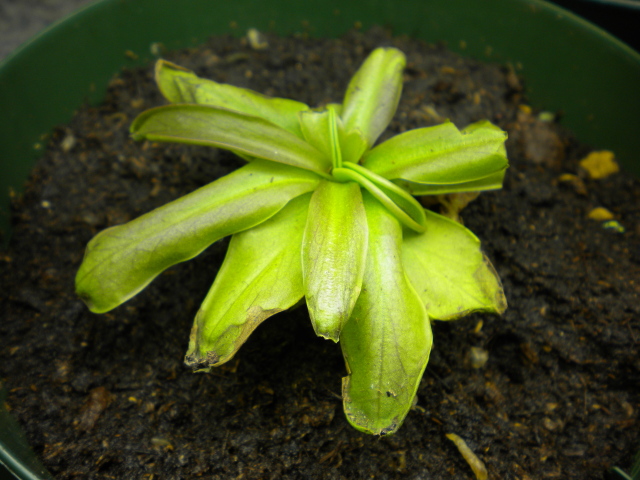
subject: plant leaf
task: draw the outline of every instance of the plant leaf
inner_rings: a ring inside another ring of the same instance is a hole
[[[432,334],[428,316],[423,303],[405,275],[401,257],[402,231],[400,224],[386,209],[368,194],[363,193],[369,229],[369,243],[363,287],[352,316],[343,329],[340,342],[349,375],[343,378],[343,395],[344,409],[348,420],[357,429],[368,433],[381,435],[394,433],[400,426],[411,406],[428,359],[432,343]]]
[[[368,148],[367,141],[359,130],[355,129],[345,132],[339,117],[338,119],[338,124],[340,128],[338,129],[343,163],[349,162],[354,163],[358,163],[360,160],[363,154]]]
[[[400,50],[390,47],[375,49],[367,58],[351,80],[346,90],[341,117],[343,121],[345,133],[354,130],[360,131],[367,142],[368,148],[373,145],[381,133],[385,130],[395,113],[402,90],[402,75],[406,62],[404,54]]]
[[[298,120],[298,112],[310,110],[306,104],[289,99],[267,96],[255,91],[198,77],[194,72],[164,60],[158,60],[155,69],[156,82],[164,96],[172,103],[195,103],[215,106],[262,118],[285,129],[302,139],[302,134]]]
[[[473,233],[462,225],[443,216],[426,210],[427,228],[426,233],[417,236],[411,232],[405,233],[402,249],[402,255],[406,273],[424,303],[430,317],[439,320],[454,320],[475,311],[481,311],[502,314],[506,308],[506,299],[498,276],[490,262],[481,252],[479,240]]]
[[[317,335],[338,342],[342,328],[349,318],[360,293],[366,260],[368,229],[360,186],[354,182],[344,183],[322,181],[311,198],[302,247],[302,260],[305,297],[314,329]]]
[[[257,226],[233,235],[224,261],[211,288],[197,314],[191,334],[189,348],[185,361],[192,368],[205,368],[217,366],[231,359],[257,326],[267,318],[296,304],[303,297],[302,272],[300,251],[310,198],[308,194],[295,198],[273,217]]]
[[[349,162],[344,162],[344,166],[360,174],[375,185],[384,195],[388,199],[404,212],[412,221],[420,227],[417,231],[424,232],[424,210],[421,205],[417,200],[404,190],[394,183],[384,178],[357,164]],[[373,190],[367,190],[374,195],[380,202],[380,199]],[[386,200],[381,202],[386,205]],[[403,224],[402,219],[399,218]]]
[[[339,144],[341,152],[342,162],[352,162],[357,163],[367,148],[367,141],[357,129],[345,132],[341,118],[337,115],[336,122],[338,137],[336,142],[331,136],[332,128],[329,108],[332,109],[338,114],[340,105],[330,104],[326,110],[319,111],[313,110],[304,111],[299,113],[299,119],[304,139],[324,154],[329,158],[335,157],[334,146]]]
[[[200,80],[194,72],[188,69],[160,58],[155,65],[154,72],[156,82],[163,96],[171,103],[197,103],[195,95],[195,91]]]
[[[506,168],[483,178],[463,183],[453,184],[434,184],[411,182],[400,179],[393,182],[403,188],[412,195],[438,195],[455,193],[494,190],[501,189],[507,169]]]
[[[490,190],[496,190],[502,188],[507,166],[505,168],[482,178],[463,183],[455,184],[435,184],[411,182],[399,179],[394,182],[406,190],[413,195],[438,195],[455,193],[485,191]],[[464,133],[471,133],[476,130],[483,129],[491,129],[495,131],[501,131],[500,128],[492,124],[486,120],[482,120],[469,125],[461,131]],[[498,149],[498,153],[506,158],[507,153],[505,145],[503,142]]]
[[[481,130],[485,130],[484,134],[488,130],[489,130],[498,135],[504,135],[506,141],[506,133],[499,127],[493,124],[489,120],[484,119],[468,125],[462,129],[462,134],[471,134],[477,131]],[[499,145],[498,153],[506,157],[507,155],[506,147],[504,141]]]
[[[140,114],[131,125],[131,133],[136,140],[164,141],[211,146],[236,151],[251,156],[310,170],[326,176],[331,168],[331,160],[314,147],[290,132],[264,119],[213,106],[203,105],[182,104],[159,107],[148,110]]]
[[[76,277],[76,290],[94,313],[102,313],[114,308],[138,293],[160,273],[168,267],[194,257],[210,245],[221,238],[252,227],[265,221],[281,209],[293,198],[315,189],[319,181],[319,177],[307,171],[269,162],[257,160],[191,193],[125,224],[109,228],[96,235],[88,244],[84,259]]]
[[[388,179],[402,179],[423,184],[459,184],[482,179],[505,169],[509,165],[503,149],[506,133],[494,126],[473,126],[461,133],[451,121],[440,125],[411,130],[393,137],[365,153],[363,163],[365,167]]]
[[[330,115],[328,110],[319,111],[315,110],[307,110],[298,113],[298,117],[300,126],[304,140],[324,154],[328,158],[332,158],[332,147],[330,133]]]

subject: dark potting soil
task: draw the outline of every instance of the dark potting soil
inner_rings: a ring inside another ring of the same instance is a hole
[[[315,105],[339,101],[350,77],[374,46],[395,45],[408,55],[402,103],[388,133],[435,124],[448,117],[460,127],[485,117],[509,131],[510,166],[503,190],[483,194],[461,213],[467,226],[483,240],[483,247],[502,279],[510,307],[502,317],[476,314],[455,322],[434,323],[434,348],[414,407],[396,436],[378,438],[354,431],[343,417],[340,395],[345,368],[338,345],[315,337],[304,307],[274,316],[257,329],[233,360],[209,374],[194,374],[183,365],[192,320],[222,261],[227,241],[217,242],[197,258],[168,270],[135,298],[106,315],[92,315],[74,294],[73,281],[87,241],[103,228],[127,221],[230,172],[242,163],[225,151],[168,144],[136,143],[129,138],[128,125],[140,111],[164,103],[152,81],[152,67],[124,72],[113,80],[103,106],[81,108],[71,123],[54,131],[44,156],[33,171],[24,194],[13,198],[13,235],[9,249],[1,255],[0,296],[0,376],[9,392],[7,406],[26,430],[29,441],[46,466],[58,479],[377,478],[474,478],[471,469],[446,434],[456,432],[483,461],[493,479],[602,479],[613,464],[628,467],[639,444],[638,413],[640,406],[640,182],[623,173],[592,181],[577,163],[590,151],[553,123],[543,122],[525,106],[522,83],[512,69],[462,58],[442,48],[375,30],[367,34],[353,32],[339,40],[269,37],[269,48],[258,51],[237,38],[215,38],[202,48],[169,54],[165,57],[207,77]],[[594,207],[607,207],[627,232],[623,233],[587,216]],[[479,348],[488,353],[486,365],[474,369],[469,358]]]

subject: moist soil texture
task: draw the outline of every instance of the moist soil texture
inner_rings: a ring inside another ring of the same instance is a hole
[[[208,183],[243,164],[230,153],[209,148],[132,141],[127,126],[140,111],[165,103],[153,82],[153,67],[123,71],[112,81],[103,105],[81,107],[70,124],[56,128],[23,193],[12,197],[13,234],[8,248],[0,256],[0,378],[8,392],[6,406],[26,431],[29,443],[57,479],[295,479],[299,478],[348,479],[472,479],[475,474],[447,434],[458,434],[483,463],[492,479],[604,479],[613,465],[628,468],[639,445],[638,412],[640,408],[640,183],[623,171],[595,180],[578,164],[592,149],[526,105],[525,84],[512,68],[463,58],[438,45],[431,45],[376,29],[368,33],[352,32],[340,39],[282,38],[267,36],[268,48],[256,49],[246,40],[219,36],[200,48],[168,53],[164,57],[207,77],[313,105],[340,102],[350,77],[373,48],[392,44],[405,52],[408,59],[400,107],[385,136],[451,119],[459,128],[485,117],[508,131],[509,168],[503,190],[483,194],[462,211],[463,221],[478,237],[502,279],[509,306],[504,316],[474,314],[455,322],[434,322],[434,347],[414,406],[397,434],[387,437],[368,436],[353,429],[342,414],[341,379],[346,373],[339,346],[314,335],[305,307],[275,315],[258,328],[231,361],[208,374],[192,372],[182,364],[193,319],[224,257],[227,241],[219,241],[193,260],[170,268],[135,298],[105,315],[92,315],[74,293],[74,277],[88,241],[104,228],[122,223]],[[588,214],[601,206],[614,216],[614,223],[591,219]]]

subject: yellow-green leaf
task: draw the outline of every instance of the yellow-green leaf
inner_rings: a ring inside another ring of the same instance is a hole
[[[345,133],[342,119],[338,116],[341,109],[341,105],[329,104],[325,110],[319,111],[313,110],[303,111],[299,113],[300,124],[304,139],[323,153],[329,158],[335,158],[335,146],[339,144],[340,150],[340,155],[343,162],[353,162],[357,163],[367,148],[367,141],[356,128]],[[332,128],[329,109],[333,109],[336,114],[336,123],[338,136],[337,140],[331,136]]]
[[[369,245],[362,291],[351,317],[343,329],[340,341],[349,375],[343,378],[343,397],[344,409],[348,420],[355,428],[368,433],[381,435],[394,433],[400,426],[410,409],[429,356],[432,344],[432,334],[428,316],[423,303],[405,275],[401,254],[402,240],[402,228],[396,219],[373,197],[365,192],[364,196],[369,232]]]
[[[198,77],[194,72],[164,60],[159,60],[156,64],[155,71],[156,81],[163,95],[172,103],[196,103],[216,106],[240,112],[248,115],[260,117],[289,131],[302,138],[297,113],[310,109],[306,104],[289,99],[267,96],[255,91]]]
[[[265,221],[276,213],[293,198],[315,189],[320,179],[311,172],[261,160],[257,160],[228,175],[168,204],[158,208],[128,223],[106,229],[94,237],[88,244],[84,259],[76,276],[76,291],[94,313],[101,313],[113,309],[139,292],[166,268],[194,257],[214,242],[221,238],[252,227]]]
[[[368,148],[367,141],[359,130],[355,129],[345,132],[340,119],[338,117],[339,133],[339,138],[342,154],[343,163],[350,162],[358,164],[363,154]]]
[[[506,308],[507,304],[499,278],[488,259],[483,255],[478,238],[469,230],[462,225],[443,216],[427,210],[426,232],[418,235],[406,232],[402,247],[402,254],[406,273],[424,303],[430,317],[439,320],[449,320],[456,319],[475,311],[502,313]]]
[[[400,179],[393,182],[403,188],[412,195],[420,196],[421,195],[439,195],[455,193],[487,191],[501,189],[507,169],[506,166],[504,169],[488,176],[480,179],[462,183],[454,184],[435,184],[411,182]]]
[[[305,295],[312,323],[316,334],[325,338],[338,341],[342,328],[349,318],[361,290],[366,258],[368,231],[367,223],[360,186],[354,182],[340,183],[322,180],[311,200],[302,247],[302,260]]]
[[[416,183],[431,184],[459,184],[480,180],[503,170],[509,165],[505,155],[504,142],[508,134],[486,122],[476,126],[471,126],[461,132],[450,121],[440,125],[411,130],[393,137],[364,154],[363,166],[388,179],[401,179]]]
[[[360,182],[363,187],[383,204],[399,220],[406,226],[416,231],[420,232],[424,232],[424,209],[411,195],[394,183],[384,178],[357,164],[349,162],[344,162],[344,167],[353,171],[360,175]],[[334,169],[334,176],[346,173],[345,172]]]
[[[319,111],[313,110],[299,112],[298,117],[303,137],[305,141],[313,146],[321,152],[328,158],[332,158],[332,146],[330,132],[330,114],[328,110]]]
[[[400,50],[389,47],[375,49],[367,58],[351,80],[346,90],[341,115],[345,131],[358,130],[366,140],[369,147],[373,145],[379,136],[387,127],[396,111],[402,89],[402,75],[406,62],[404,54]],[[348,161],[358,161],[349,157]]]
[[[180,104],[153,108],[142,113],[135,119],[130,128],[133,136],[136,140],[146,139],[152,141],[163,141],[211,146],[230,150],[254,157],[281,163],[313,171],[326,176],[331,168],[331,160],[313,146],[287,130],[261,118],[218,107],[206,105]]]
[[[165,98],[172,103],[197,103],[194,95],[195,87],[199,79],[195,73],[188,69],[160,58],[155,65],[155,79],[159,89]],[[190,84],[194,85],[194,88],[185,88]]]
[[[294,199],[273,217],[257,226],[233,235],[224,261],[211,288],[197,314],[191,334],[189,349],[186,356],[186,363],[193,368],[205,368],[217,366],[231,359],[255,328],[267,318],[296,304],[303,297],[302,271],[300,250],[310,197],[309,193]]]

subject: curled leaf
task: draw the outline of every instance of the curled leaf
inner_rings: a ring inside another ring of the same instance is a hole
[[[394,183],[384,178],[357,164],[345,161],[344,166],[360,174],[375,185],[390,200],[415,222],[420,228],[416,229],[410,225],[406,225],[414,230],[420,232],[424,231],[425,213],[420,203],[403,189]],[[407,222],[400,220],[405,224]]]
[[[418,203],[416,207],[412,206],[416,201],[407,202],[402,196],[394,195],[396,193],[386,185],[366,174],[366,168],[364,173],[354,168],[335,168],[332,172],[333,177],[342,182],[352,181],[357,183],[370,193],[373,196],[393,215],[405,226],[417,232],[424,232],[424,225],[420,224],[423,219],[423,214],[422,209]],[[399,188],[392,184],[391,186]]]

